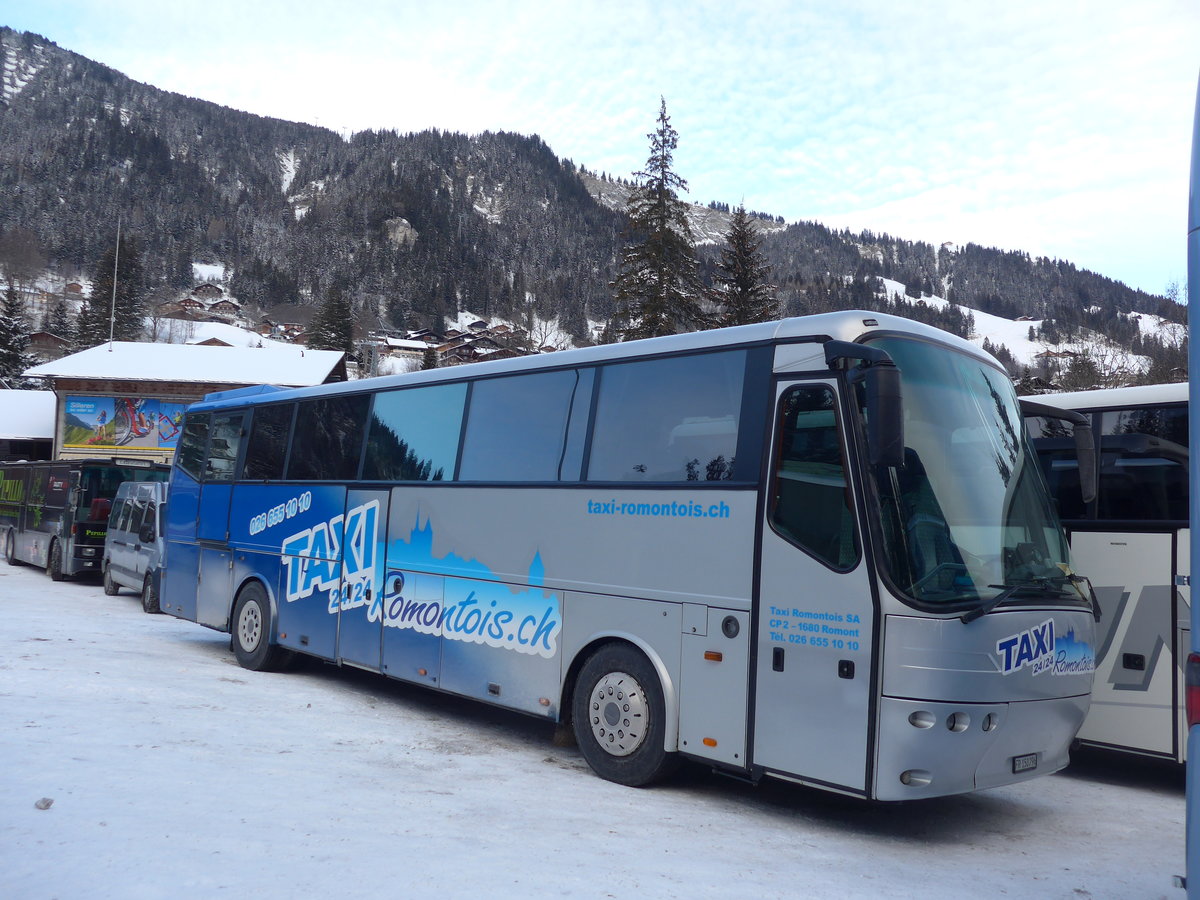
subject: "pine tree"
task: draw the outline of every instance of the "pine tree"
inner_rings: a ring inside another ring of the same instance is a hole
[[[750,217],[742,203],[732,215],[729,232],[713,277],[715,282],[709,298],[719,307],[715,323],[720,326],[732,326],[773,320],[779,316],[779,307],[775,297],[775,287],[769,281],[770,267],[766,262],[761,249],[761,241],[756,234]]]
[[[69,311],[65,299],[57,296],[49,305],[42,320],[41,330],[65,339],[70,339],[74,332]]]
[[[310,349],[333,350],[343,351],[348,357],[353,351],[353,320],[350,302],[337,287],[329,289],[310,327],[307,345]]]
[[[5,291],[3,305],[0,309],[0,384],[7,388],[21,388],[34,386],[21,377],[24,371],[37,363],[37,359],[28,352],[31,329],[25,315],[24,304],[14,285],[10,283]]]
[[[145,322],[145,306],[142,281],[142,268],[136,243],[133,239],[122,235],[116,247],[110,246],[99,259],[94,270],[90,295],[79,314],[75,335],[77,345],[84,349],[98,345],[108,340],[111,332],[112,338],[119,341],[137,341],[143,337]],[[114,268],[116,277],[116,289],[114,298]]]
[[[438,368],[438,359],[436,347],[428,345],[423,352],[423,357],[421,366],[421,370],[430,370]]]
[[[697,327],[705,318],[699,303],[703,291],[698,274],[692,235],[686,214],[687,206],[677,193],[687,189],[687,183],[672,168],[673,154],[679,140],[662,99],[656,130],[649,135],[651,150],[645,169],[633,175],[638,180],[628,198],[626,212],[628,222],[616,280],[612,284],[621,338],[627,340],[675,333]]]

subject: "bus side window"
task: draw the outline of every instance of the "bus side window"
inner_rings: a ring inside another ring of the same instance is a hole
[[[242,478],[249,480],[273,480],[283,478],[287,447],[295,407],[294,403],[261,407],[254,409],[252,422],[243,469]]]
[[[205,468],[205,480],[217,482],[232,481],[240,447],[242,432],[243,413],[238,412],[233,414],[215,415],[212,420],[211,434]]]
[[[464,382],[381,392],[375,395],[365,453],[363,479],[385,481],[448,481],[454,478],[466,391]]]
[[[357,477],[366,429],[366,421],[370,398],[367,393],[351,396],[306,400],[299,403],[287,473],[288,480],[352,480]]]
[[[1102,518],[1118,520],[1183,521],[1188,519],[1188,424],[1186,407],[1152,407],[1150,408],[1104,411],[1101,415],[1101,456],[1098,516]]]
[[[726,351],[689,356],[612,364],[602,367],[586,481],[673,482],[736,480],[735,468],[750,472],[750,464],[736,459],[747,355],[745,351]]]
[[[195,414],[186,416],[176,455],[176,465],[196,481],[202,480],[203,476],[205,454],[208,440],[209,422],[209,414]]]
[[[571,458],[563,459],[573,399],[585,408],[591,393],[591,370],[585,370],[584,389],[577,392],[578,375],[574,370],[481,380],[473,386],[458,480],[516,482],[578,480],[582,455],[582,441],[577,441]]]
[[[772,494],[771,524],[777,532],[834,568],[848,570],[858,558],[853,515],[847,483],[843,449],[837,419],[835,394],[826,385],[793,387],[784,397],[780,407],[778,454]]]

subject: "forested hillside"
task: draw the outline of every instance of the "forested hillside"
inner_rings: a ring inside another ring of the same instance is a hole
[[[537,135],[365,132],[346,138],[326,129],[252,115],[155,89],[34,35],[0,27],[3,81],[0,97],[0,233],[30,232],[51,269],[67,278],[88,273],[114,240],[118,215],[139,248],[146,289],[188,286],[194,262],[222,263],[232,275],[231,290],[241,301],[266,309],[283,304],[316,304],[334,287],[346,295],[364,327],[435,327],[458,310],[518,321],[537,313],[584,340],[588,321],[605,322],[613,313],[612,288],[624,224],[620,182],[587,175],[573,161],[559,159]],[[907,284],[911,301],[924,291],[1000,316],[1047,318],[1066,330],[1085,326],[1140,349],[1145,341],[1122,313],[1141,310],[1183,322],[1183,307],[1062,262],[976,246],[940,247],[872,233],[853,234],[805,221],[787,226],[763,217],[762,244],[785,313],[796,314],[857,305],[880,308],[874,275]],[[954,311],[899,309],[961,332]],[[728,219],[727,203],[695,208],[712,230]],[[700,243],[701,277],[710,280],[720,246]]]

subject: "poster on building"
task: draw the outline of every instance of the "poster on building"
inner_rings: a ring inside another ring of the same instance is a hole
[[[175,449],[180,431],[185,403],[137,397],[66,396],[63,447],[93,449],[132,448]]]

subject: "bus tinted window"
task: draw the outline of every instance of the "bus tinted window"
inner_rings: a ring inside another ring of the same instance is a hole
[[[587,478],[591,481],[656,482],[728,480],[732,475],[737,442],[746,356],[744,350],[643,361],[606,366],[602,370]]]
[[[1114,410],[1101,413],[1101,459],[1097,514],[1101,518],[1123,520],[1186,520],[1188,516],[1188,423],[1186,407],[1153,407],[1135,410]]]
[[[291,457],[288,464],[287,477],[291,480],[335,480],[354,479],[357,475],[365,428],[369,396],[365,394],[347,397],[340,396],[299,402]]]
[[[369,429],[363,475],[366,480],[395,481],[437,481],[453,479],[459,441],[466,387],[460,383],[385,392],[376,395]]]
[[[244,415],[241,411],[236,413],[218,414],[213,416],[212,420],[210,442],[205,467],[205,480],[221,482],[232,481],[242,438],[242,426]]]
[[[288,439],[295,407],[291,404],[256,408],[254,411],[242,477],[249,480],[261,480],[278,479],[283,478]]]
[[[851,499],[846,477],[843,447],[838,428],[835,398],[831,388],[816,385],[796,388],[785,394],[780,413],[780,444],[772,500],[771,522],[778,533],[835,568],[848,569],[858,558]]]
[[[1080,482],[1078,455],[1070,425],[1061,419],[1028,415],[1025,419],[1027,432],[1032,439],[1043,475],[1057,504],[1057,510],[1061,519],[1070,520],[1085,518],[1087,514]]]
[[[513,482],[579,480],[582,440],[574,441],[570,458],[564,453],[574,402],[586,412],[591,390],[591,370],[582,378],[573,370],[485,380],[474,384],[466,428],[459,481],[509,481]],[[581,420],[586,428],[586,418],[574,415],[577,431]]]
[[[176,454],[176,462],[180,469],[197,481],[202,479],[209,426],[209,414],[187,415]]]

